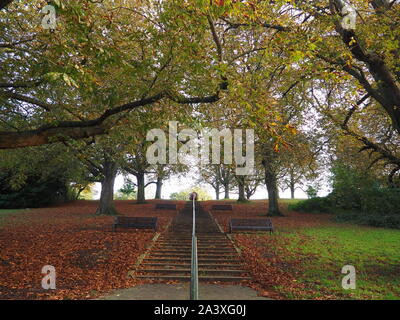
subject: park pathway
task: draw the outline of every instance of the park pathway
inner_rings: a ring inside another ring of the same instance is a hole
[[[192,215],[192,205],[189,201],[185,207],[181,210],[173,220],[167,231],[159,237],[150,251],[145,257],[137,270],[136,277],[145,279],[156,280],[190,281],[191,251]],[[251,279],[241,267],[241,259],[231,242],[224,233],[221,232],[214,220],[198,203],[196,206],[196,232],[198,239],[198,253],[199,281],[204,282],[220,281],[231,282],[238,282]]]

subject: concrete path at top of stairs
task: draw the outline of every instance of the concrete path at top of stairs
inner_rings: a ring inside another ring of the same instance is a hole
[[[190,284],[188,283],[170,284],[160,284],[145,284],[126,289],[116,290],[112,294],[99,298],[99,300],[189,300]],[[202,300],[273,300],[269,298],[258,296],[256,291],[248,287],[237,285],[229,285],[209,284],[199,283],[199,299]]]

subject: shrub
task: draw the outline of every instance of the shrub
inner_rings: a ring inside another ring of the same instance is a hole
[[[46,179],[46,180],[32,176],[27,179],[27,183],[15,190],[10,187],[2,187],[0,194],[0,208],[8,209],[29,208],[34,208],[46,206],[58,202],[67,200],[70,193],[67,186],[67,183],[61,179],[55,177]]]
[[[338,221],[349,221],[361,224],[379,227],[400,228],[400,189],[388,187],[376,179],[368,175],[368,173],[359,171],[343,165],[338,165],[333,168],[333,177],[332,182],[333,190],[326,198],[313,198],[288,206],[292,210],[303,212],[328,213],[336,213]]]
[[[330,213],[333,211],[332,204],[331,200],[327,197],[314,197],[316,198],[307,199],[309,200],[300,201],[294,204],[289,204],[288,208],[291,210],[296,211],[304,212],[321,213]]]
[[[318,192],[314,187],[310,186],[309,185],[306,191],[307,196],[309,199],[314,198],[316,198],[318,193]]]
[[[378,214],[374,214],[352,213],[346,212],[336,216],[336,220],[340,222],[351,222],[363,225],[366,225],[376,227],[382,227],[389,228],[400,229],[400,215],[390,215]]]

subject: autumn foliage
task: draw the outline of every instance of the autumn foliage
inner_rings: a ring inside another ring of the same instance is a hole
[[[50,208],[29,210],[8,217],[0,221],[0,299],[87,299],[94,298],[113,289],[124,288],[135,285],[139,281],[128,277],[128,273],[134,266],[139,256],[144,253],[154,234],[150,231],[114,232],[110,229],[114,218],[93,216],[97,203],[89,201],[77,201],[71,203]],[[117,209],[123,214],[129,216],[158,216],[160,232],[165,227],[176,212],[167,210],[154,210],[154,202],[142,205],[137,205],[132,201],[116,201]],[[41,286],[42,275],[41,270],[44,265],[53,265],[56,269],[57,290],[43,290]]]

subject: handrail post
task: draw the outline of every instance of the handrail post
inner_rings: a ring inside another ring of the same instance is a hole
[[[193,195],[193,215],[192,236],[192,244],[191,265],[191,276],[190,295],[190,299],[193,300],[198,300],[198,267],[197,246],[197,242],[195,220],[196,216],[195,215],[195,197]]]
[[[195,229],[195,198],[193,195],[192,205],[193,211],[192,218],[193,216],[192,231],[192,236],[193,238],[196,234]]]

